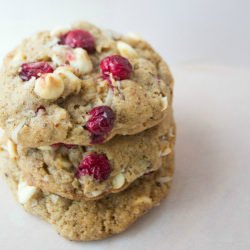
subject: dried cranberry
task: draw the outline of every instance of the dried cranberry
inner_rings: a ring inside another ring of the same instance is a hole
[[[51,65],[47,62],[34,62],[30,63],[26,63],[22,64],[20,73],[19,74],[20,78],[24,81],[28,81],[29,80],[33,77],[38,78],[43,74],[51,73],[54,71]]]
[[[42,105],[38,106],[38,107],[35,112],[36,114],[40,112],[41,111],[42,112],[46,112],[46,108]]]
[[[60,40],[60,44],[67,45],[71,47],[72,48],[82,48],[89,52],[90,53],[94,53],[95,51],[95,39],[88,31],[77,29],[75,30],[70,31],[62,36],[61,36]]]
[[[55,148],[64,147],[68,149],[74,148],[78,145],[72,144],[68,144],[60,143],[57,143],[50,145]]]
[[[102,142],[104,138],[103,137],[111,131],[114,125],[115,119],[115,114],[113,110],[108,106],[99,106],[94,108],[89,112],[89,113],[91,117],[90,118],[87,122],[85,127],[92,135],[92,143],[100,143]]]
[[[111,74],[115,80],[122,80],[129,79],[131,75],[132,71],[132,66],[128,60],[128,59],[118,55],[113,55],[105,58],[100,62],[100,66],[102,74],[103,79],[109,79]]]
[[[77,176],[80,178],[82,176],[88,175],[93,177],[95,180],[102,181],[106,180],[109,176],[111,171],[111,166],[107,157],[103,154],[92,153],[84,158],[83,159],[80,164],[77,170]]]

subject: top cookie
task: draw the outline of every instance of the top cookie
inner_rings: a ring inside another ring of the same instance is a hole
[[[102,30],[86,22],[82,22],[65,29],[58,29],[51,32],[47,31],[39,33],[25,40],[13,51],[7,55],[0,73],[0,85],[1,89],[0,102],[0,125],[16,143],[28,147],[36,147],[58,143],[85,145],[104,143],[116,135],[124,135],[135,134],[159,123],[166,115],[166,111],[172,100],[172,88],[173,82],[171,74],[166,64],[156,52],[152,49],[148,43],[133,35],[122,36]]]

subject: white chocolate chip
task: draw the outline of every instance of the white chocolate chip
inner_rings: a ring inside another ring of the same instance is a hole
[[[124,57],[130,58],[134,58],[137,57],[137,53],[135,49],[133,48],[128,44],[122,41],[118,41],[117,44],[117,48],[120,54]]]
[[[10,158],[15,159],[19,158],[18,157],[17,151],[17,147],[16,144],[15,144],[10,140],[8,140],[7,143],[7,150],[10,157]]]
[[[134,201],[134,205],[142,204],[146,204],[151,205],[152,203],[152,199],[150,197],[144,196],[142,196],[138,198]]]
[[[59,198],[59,196],[53,194],[49,196],[51,197],[50,198],[53,204],[56,204]]]
[[[40,150],[45,151],[53,150],[52,149],[52,147],[50,146],[41,146],[37,148]]]
[[[130,32],[125,35],[125,36],[130,39],[135,41],[139,41],[142,40],[142,39],[139,34],[131,32]]]
[[[53,47],[52,51],[53,51],[52,55],[52,59],[53,63],[60,66],[61,65],[65,65],[63,64],[69,63],[70,65],[74,70],[76,72],[80,74],[85,74],[89,73],[93,70],[93,66],[87,51],[81,48],[74,48],[76,49],[69,48],[66,46],[58,45]]]
[[[79,92],[81,88],[82,80],[75,75],[72,71],[74,70],[70,67],[64,66],[66,67],[58,67],[54,72],[54,74],[58,76],[61,80],[63,83],[65,90],[63,95],[66,96],[72,93],[77,93]]]
[[[94,191],[86,193],[85,195],[90,198],[99,196],[100,195],[104,192],[100,190],[98,191]]]
[[[55,108],[55,111],[53,117],[55,125],[56,124],[63,122],[61,121],[67,119],[68,115],[67,117],[67,111],[65,109],[61,108],[57,107],[59,108]]]
[[[125,182],[125,178],[123,174],[120,173],[114,177],[112,181],[112,185],[114,189],[118,189],[122,187],[123,186]]]
[[[92,62],[91,61],[88,55],[87,51],[81,48],[77,48],[73,50],[72,56],[69,57],[68,60],[70,64],[75,70],[81,74],[86,74],[91,72],[93,68]]]
[[[26,122],[26,119],[23,119],[15,128],[12,132],[11,135],[12,140],[16,143],[18,143],[18,134],[21,129],[22,129]]]
[[[157,178],[156,182],[161,183],[159,184],[163,184],[171,181],[172,179],[172,177],[168,176],[164,176],[166,177],[161,177]]]
[[[161,100],[162,102],[162,110],[160,111],[163,111],[167,109],[168,107],[168,99],[166,95],[164,98],[163,96]]]
[[[72,167],[72,163],[66,159],[65,159],[61,157],[57,157],[55,161],[55,167],[59,169],[70,169]]]
[[[55,28],[51,30],[50,35],[53,36],[59,36],[64,34],[71,30],[71,26],[69,25],[64,27],[60,26],[56,27]]]
[[[20,180],[18,184],[18,189],[17,193],[18,199],[21,204],[24,204],[29,201],[36,192],[37,190],[37,188],[33,186],[29,186],[25,181],[21,180]]]
[[[52,54],[51,59],[52,57],[52,62],[56,65],[61,65],[65,64],[67,59],[67,55],[72,49],[62,45],[57,45],[52,48]]]
[[[35,88],[34,90],[36,94],[40,97],[44,99],[49,99],[47,100],[55,99],[59,98],[62,94],[64,90],[64,83],[61,78],[57,75],[53,73],[48,73],[50,74],[47,74],[42,77],[38,78],[35,82]]]

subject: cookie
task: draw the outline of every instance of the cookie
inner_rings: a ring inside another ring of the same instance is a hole
[[[112,194],[98,201],[74,201],[55,195],[51,193],[43,192],[39,189],[29,186],[21,180],[21,174],[14,164],[6,159],[1,158],[1,168],[4,172],[7,180],[20,203],[22,203],[26,211],[42,218],[53,225],[59,234],[71,240],[80,240],[84,241],[91,240],[97,240],[105,238],[123,231],[140,217],[155,206],[159,205],[160,201],[165,197],[169,190],[172,178],[174,165],[173,160],[174,155],[172,153],[165,157],[161,168],[156,172],[139,179],[124,191],[117,194]]]
[[[7,55],[0,73],[0,85],[1,89],[0,102],[0,126],[5,130],[15,143],[27,147],[35,147],[46,146],[58,143],[84,145],[90,145],[104,143],[116,135],[132,135],[143,131],[158,124],[163,120],[172,101],[173,80],[168,67],[162,59],[151,47],[148,43],[137,37],[129,35],[123,36],[102,30],[88,23],[83,22],[64,29],[41,32],[23,41],[17,48]]]
[[[157,126],[136,135],[128,136],[118,136],[104,144],[91,147],[86,147],[71,145],[56,144],[56,145],[38,148],[23,148],[18,145],[18,165],[22,170],[24,178],[29,184],[40,188],[45,191],[51,192],[62,196],[69,199],[79,200],[82,199],[99,199],[109,193],[117,193],[126,188],[138,178],[146,174],[159,169],[162,164],[162,159],[173,150],[175,139],[175,127],[171,113],[167,118]]]

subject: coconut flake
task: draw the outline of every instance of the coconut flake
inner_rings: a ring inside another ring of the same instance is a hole
[[[113,98],[113,91],[110,87],[107,95],[105,99],[105,105],[110,106],[111,106]]]
[[[19,132],[25,124],[26,123],[26,119],[23,119],[15,128],[12,132],[11,136],[12,140],[16,143],[18,143],[18,134]]]

